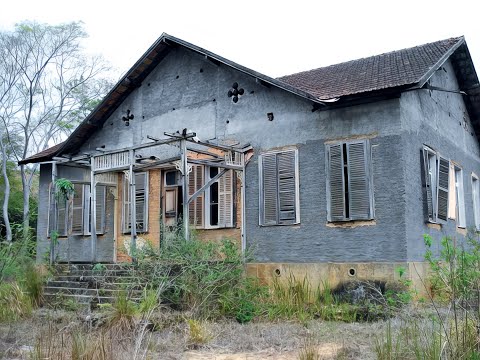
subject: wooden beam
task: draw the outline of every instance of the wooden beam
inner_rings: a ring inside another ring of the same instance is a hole
[[[202,193],[207,189],[218,179],[226,173],[230,169],[223,169],[223,170],[219,172],[216,176],[211,179],[198,190],[188,199],[187,204],[189,204],[194,200]]]
[[[217,163],[211,162],[207,160],[199,160],[189,159],[188,162],[191,163],[199,165],[203,165],[207,166],[220,168],[224,169],[241,170],[243,169],[243,167],[239,165],[229,165],[222,163]]]

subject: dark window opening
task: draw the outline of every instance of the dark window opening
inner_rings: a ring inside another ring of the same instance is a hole
[[[166,172],[165,177],[165,182],[166,186],[172,186],[176,185],[176,171],[168,171],[170,172]]]
[[[218,206],[219,206],[218,201],[219,197],[218,190],[218,182],[214,182],[210,187],[210,226],[214,226],[218,225],[218,213],[219,215]],[[218,174],[218,168],[217,170],[216,168],[217,172]],[[212,176],[212,172],[211,170],[211,174]]]

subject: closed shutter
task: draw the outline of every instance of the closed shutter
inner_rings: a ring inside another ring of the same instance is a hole
[[[58,206],[55,197],[55,193],[53,183],[50,183],[49,188],[49,202],[48,223],[48,233],[47,235],[49,238],[52,232],[57,230],[56,222],[58,221],[57,210]]]
[[[343,148],[342,144],[327,145],[327,180],[328,212],[327,216],[329,221],[340,221],[345,220],[345,202],[344,179],[344,169]]]
[[[261,183],[263,196],[261,200],[263,201],[262,208],[263,212],[262,225],[273,225],[277,224],[278,214],[277,210],[278,206],[278,190],[277,171],[276,154],[266,154],[261,156],[261,171],[262,181]]]
[[[143,232],[147,231],[147,212],[148,210],[147,203],[148,179],[148,173],[135,173],[135,198],[136,220],[136,231]]]
[[[204,192],[189,204],[189,221],[190,225],[197,228],[199,227],[203,227],[204,201]],[[201,165],[192,165],[192,171],[189,175],[189,196],[191,196],[204,185],[204,167]]]
[[[438,195],[437,202],[438,207],[437,214],[438,218],[444,221],[447,221],[448,213],[448,204],[449,182],[449,160],[439,157],[438,167],[438,171],[437,180],[438,178],[437,197]]]
[[[84,220],[83,216],[84,212],[84,186],[81,184],[74,184],[74,193],[72,207],[72,216],[71,227],[73,235],[83,235],[84,225]]]
[[[219,227],[233,227],[233,171],[229,170],[218,180],[219,188]]]
[[[295,151],[288,151],[277,154],[278,180],[278,216],[279,224],[290,224],[295,223],[296,219],[296,166]]]
[[[347,143],[348,170],[349,216],[350,220],[359,220],[357,219],[367,220],[372,218],[371,213],[370,191],[369,180],[368,156],[367,149],[369,148],[366,141],[361,142]]]
[[[96,189],[96,233],[99,234],[103,234],[105,231],[105,223],[106,201],[106,186],[101,185],[103,186],[97,186]]]
[[[429,152],[425,147],[422,151],[423,167],[423,171],[424,189],[426,202],[427,214],[427,221],[435,221],[433,211],[433,202],[431,178],[430,174],[431,172],[430,167]]]

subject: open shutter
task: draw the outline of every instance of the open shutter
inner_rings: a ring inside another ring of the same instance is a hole
[[[426,202],[427,214],[427,221],[435,221],[433,211],[433,202],[431,178],[430,173],[431,173],[429,157],[429,151],[425,147],[422,151],[423,167],[422,166],[423,172],[423,183]]]
[[[449,160],[448,160],[439,156],[437,180],[438,178],[437,193],[437,205],[438,207],[437,212],[437,216],[440,220],[447,221],[448,215],[448,205],[449,183]]]
[[[136,219],[136,231],[143,232],[147,231],[147,202],[148,180],[148,173],[135,173],[135,197]]]
[[[103,186],[97,186],[96,189],[96,233],[99,234],[103,234],[105,231],[105,220],[106,198],[106,186],[101,185]]]
[[[287,151],[277,154],[278,180],[278,214],[279,224],[291,224],[296,222],[296,151]]]
[[[261,174],[262,182],[261,180],[262,192],[261,203],[263,214],[261,217],[262,225],[275,225],[278,221],[278,215],[277,211],[278,205],[278,197],[277,199],[278,192],[277,169],[276,154],[265,154],[261,156]]]
[[[474,175],[472,173],[472,187],[473,207],[473,211],[475,226],[476,230],[480,230],[480,188],[479,184],[480,180]]]
[[[219,227],[232,227],[233,221],[233,171],[229,170],[218,180],[219,188]]]
[[[57,228],[58,236],[67,236],[67,218],[68,220],[67,211],[67,201],[63,196],[59,196],[58,200],[57,201]]]
[[[345,220],[345,204],[344,181],[344,165],[342,144],[337,144],[333,145],[327,145],[327,190],[328,212],[327,216],[329,221],[341,221]]]
[[[194,200],[189,204],[189,222],[191,226],[198,227],[203,227],[203,223],[204,193],[202,193]],[[192,165],[192,171],[189,175],[189,196],[191,196],[204,185],[204,167],[201,165]]]
[[[349,213],[350,220],[368,220],[372,218],[371,209],[369,177],[369,171],[368,150],[367,141],[361,141],[363,142],[347,143],[348,173]]]
[[[71,227],[73,235],[83,235],[84,225],[84,184],[74,184],[74,194],[73,199]]]

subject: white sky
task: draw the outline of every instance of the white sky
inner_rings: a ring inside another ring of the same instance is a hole
[[[118,73],[124,73],[163,32],[175,36],[260,72],[274,77],[443,39],[454,36],[464,35],[480,76],[480,22],[478,18],[480,5],[475,6],[476,1],[415,0],[389,1],[358,0],[354,1],[256,0],[170,0],[166,1],[58,0],[3,0],[0,9],[0,30],[8,29],[18,22],[26,19],[55,24],[77,20],[82,20],[90,37],[85,44],[88,51],[102,54],[118,69]]]

